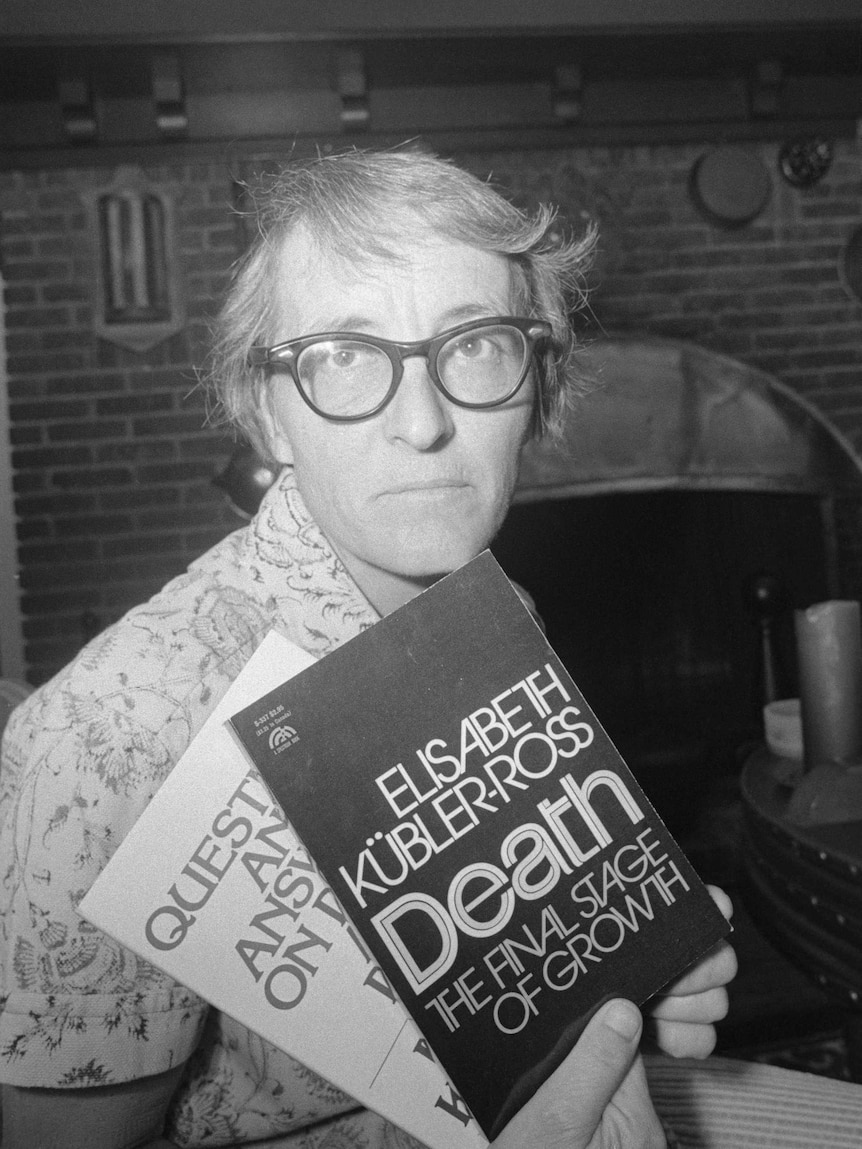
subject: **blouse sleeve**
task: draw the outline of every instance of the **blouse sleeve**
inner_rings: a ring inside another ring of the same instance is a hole
[[[198,1041],[208,1007],[201,999],[95,928],[78,914],[78,904],[170,769],[174,757],[161,738],[169,700],[123,682],[122,673],[96,691],[79,666],[77,676],[65,674],[37,692],[13,712],[4,735],[0,787],[0,1080],[20,1086],[69,1087],[116,1083],[161,1072],[188,1059]]]

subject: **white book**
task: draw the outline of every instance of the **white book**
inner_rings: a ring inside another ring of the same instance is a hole
[[[271,631],[233,683],[80,905],[81,913],[96,926],[238,1021],[433,1149],[483,1149],[489,1143],[467,1111],[422,1036],[358,936],[225,721],[312,663],[313,657],[277,633]]]

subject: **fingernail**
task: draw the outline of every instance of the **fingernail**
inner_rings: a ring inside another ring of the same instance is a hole
[[[625,1001],[614,1001],[608,1008],[605,1021],[608,1026],[627,1041],[632,1041],[639,1035],[641,1027],[641,1015],[634,1005]]]

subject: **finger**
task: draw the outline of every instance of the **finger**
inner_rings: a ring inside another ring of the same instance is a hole
[[[566,1058],[493,1142],[494,1149],[519,1149],[523,1146],[541,1146],[545,1149],[582,1149],[588,1145],[601,1122],[606,1109],[628,1073],[636,1057],[642,1026],[641,1014],[632,1003],[616,998],[605,1004],[590,1021],[576,1044]]]
[[[724,987],[716,987],[702,993],[686,996],[673,996],[658,998],[650,1005],[649,1014],[653,1019],[693,1024],[715,1022],[725,1017],[729,1007],[728,993]]]
[[[707,888],[714,901],[725,917],[729,922],[732,918],[733,914],[733,905],[731,900],[724,890],[714,885],[707,885]]]
[[[693,1058],[702,1059],[708,1057],[715,1048],[717,1037],[715,1027],[711,1024],[688,1023],[655,1019],[650,1019],[646,1027],[649,1043],[655,1043],[664,1053],[677,1058]]]
[[[666,986],[660,993],[659,997],[695,995],[729,983],[737,973],[738,963],[734,948],[726,941],[722,941],[677,979]]]

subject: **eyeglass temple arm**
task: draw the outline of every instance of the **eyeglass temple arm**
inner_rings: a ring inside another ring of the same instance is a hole
[[[284,348],[274,354],[277,349],[260,346],[253,346],[249,351],[247,358],[248,366],[261,366],[287,362],[295,357],[295,352],[290,348]]]

